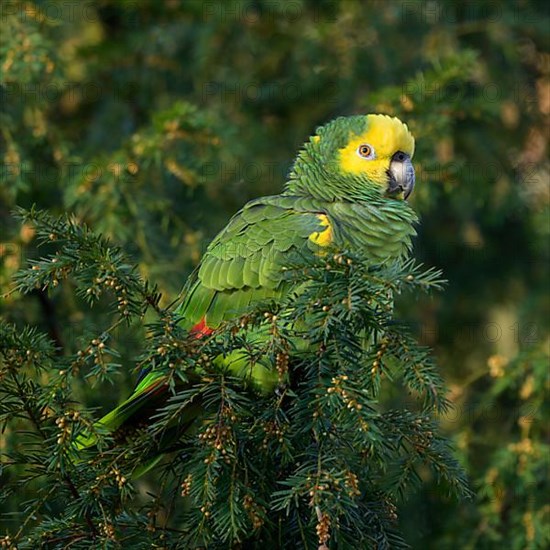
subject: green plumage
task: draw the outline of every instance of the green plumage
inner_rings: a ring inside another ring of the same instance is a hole
[[[407,251],[414,231],[412,224],[415,218],[411,210],[401,201],[388,201],[378,206],[348,202],[326,202],[287,194],[254,200],[242,209],[210,244],[197,271],[187,283],[185,297],[178,310],[184,319],[185,327],[190,329],[204,319],[208,327],[215,328],[224,320],[241,315],[254,303],[276,297],[285,289],[284,269],[292,253],[304,258],[320,252],[323,248],[313,243],[309,236],[325,229],[319,216],[326,215],[333,232],[333,249],[359,249],[376,263],[398,257]]]
[[[254,305],[267,300],[277,300],[291,290],[284,271],[294,254],[306,259],[330,250],[351,250],[363,256],[374,264],[395,260],[409,253],[416,215],[405,201],[387,195],[388,182],[375,180],[366,170],[365,174],[347,173],[342,168],[341,151],[348,141],[366,132],[376,123],[388,125],[387,117],[372,118],[362,116],[339,119],[317,130],[317,138],[307,142],[299,155],[282,195],[261,198],[250,202],[230,220],[227,225],[210,244],[200,264],[186,284],[183,299],[178,309],[184,328],[191,330],[195,327],[214,329],[226,320],[244,315]],[[156,396],[163,378],[152,370],[143,378],[131,397],[99,422],[115,430],[136,416],[147,406],[148,396]],[[270,391],[277,382],[277,377],[267,364],[251,365],[237,349],[230,357],[218,357],[215,362],[219,367],[229,369],[233,375],[245,377],[262,391]],[[91,441],[81,441],[81,447],[89,446]]]
[[[287,262],[290,254],[312,255],[316,250],[309,239],[310,234],[324,230],[316,211],[295,211],[284,197],[269,197],[251,202],[236,215],[209,246],[198,270],[188,283],[184,299],[178,310],[184,318],[185,326],[189,329],[204,319],[208,327],[215,328],[224,320],[244,314],[252,304],[279,296],[284,285],[283,268]]]

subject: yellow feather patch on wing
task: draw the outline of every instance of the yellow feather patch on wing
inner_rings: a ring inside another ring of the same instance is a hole
[[[352,134],[346,146],[340,149],[340,167],[345,172],[355,174],[365,174],[374,182],[385,183],[387,179],[386,174],[392,157],[397,151],[401,151],[413,158],[415,145],[414,139],[409,131],[407,125],[396,118],[383,115],[368,115],[367,130],[360,135]],[[374,158],[369,160],[360,156],[357,151],[359,146],[364,144],[371,146],[374,150]]]
[[[333,243],[333,239],[332,228],[329,221],[328,217],[324,214],[319,214],[317,216],[321,224],[325,228],[321,231],[312,233],[309,237],[311,241],[321,247],[326,247]]]

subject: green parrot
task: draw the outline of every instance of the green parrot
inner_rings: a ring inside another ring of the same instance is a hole
[[[373,114],[338,118],[319,128],[301,148],[282,194],[255,199],[245,205],[209,245],[198,267],[186,283],[182,301],[177,310],[184,328],[198,338],[207,336],[225,321],[242,316],[254,305],[267,300],[278,300],[295,288],[284,272],[293,253],[307,258],[333,251],[352,251],[374,265],[396,260],[406,255],[410,249],[417,217],[406,201],[414,188],[415,174],[411,160],[414,153],[414,139],[406,125],[398,119],[384,115]],[[98,422],[108,430],[115,431],[154,411],[152,404],[159,404],[159,397],[167,392],[166,378],[159,371],[151,370],[142,376],[129,398]],[[251,363],[242,351],[237,350],[226,356],[217,358],[214,363],[263,393],[272,392],[280,381],[275,368],[264,362]],[[90,436],[79,440],[79,448],[91,446],[95,439]],[[189,410],[189,424],[196,417],[196,411]]]

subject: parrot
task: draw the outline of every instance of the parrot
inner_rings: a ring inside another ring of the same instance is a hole
[[[293,253],[307,259],[325,254],[329,251],[352,251],[373,266],[401,259],[409,253],[418,217],[407,201],[415,185],[415,172],[412,162],[416,143],[406,124],[397,118],[381,114],[339,117],[318,128],[299,151],[281,194],[252,200],[236,213],[209,245],[199,264],[186,283],[176,312],[183,328],[194,338],[205,338],[230,320],[240,318],[256,305],[269,300],[278,301],[297,289],[284,272]],[[168,391],[166,375],[153,369],[143,372],[132,393],[125,401],[97,422],[112,433],[154,411],[160,397]],[[225,356],[216,358],[215,365],[263,394],[272,393],[280,381],[275,368],[264,360],[252,364],[242,351],[236,350]],[[92,435],[79,440],[79,448],[89,447],[96,440]],[[190,410],[188,422],[192,422],[198,412]]]

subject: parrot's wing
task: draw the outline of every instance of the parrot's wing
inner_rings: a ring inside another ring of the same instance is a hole
[[[286,291],[284,269],[294,254],[298,257],[311,256],[332,243],[332,228],[326,213],[306,210],[308,205],[301,201],[300,210],[292,208],[293,201],[288,197],[281,196],[261,199],[250,203],[234,216],[226,227],[210,244],[198,268],[187,283],[184,299],[179,309],[184,327],[196,333],[197,337],[207,334],[225,320],[244,314],[253,304],[280,297]],[[129,421],[145,417],[158,406],[167,390],[164,377],[161,372],[144,369],[133,393],[129,398],[99,421],[101,426],[110,430],[116,430]],[[77,448],[86,448],[93,444],[96,439],[82,437]],[[196,415],[194,410],[189,419]]]
[[[185,327],[199,331],[209,328],[216,328],[222,321],[239,316],[246,312],[252,304],[280,297],[286,290],[284,268],[288,266],[292,258],[307,258],[318,252],[321,248],[331,244],[332,230],[327,215],[321,212],[297,211],[290,207],[287,200],[277,204],[277,197],[251,202],[236,215],[209,246],[193,279],[189,282],[184,300],[179,308]]]

